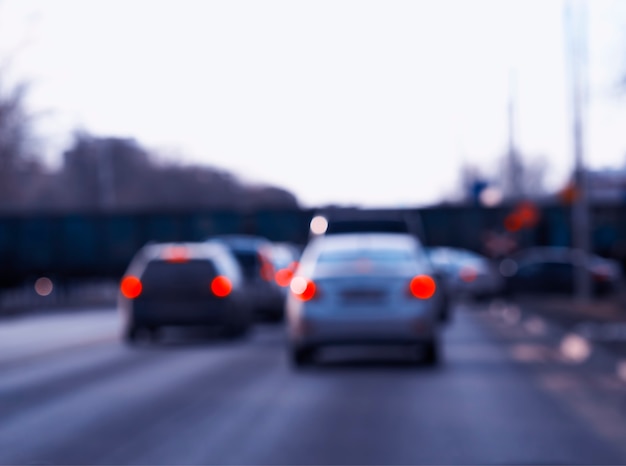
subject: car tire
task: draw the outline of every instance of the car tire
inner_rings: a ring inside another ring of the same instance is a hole
[[[158,326],[150,326],[148,329],[149,338],[150,342],[155,343],[159,341],[161,336],[161,328]]]
[[[298,368],[302,368],[307,367],[313,365],[315,358],[315,349],[311,347],[297,347],[291,349],[291,360],[292,366]]]
[[[123,339],[126,344],[131,345],[135,345],[138,343],[141,330],[140,326],[131,325],[124,329],[123,335]]]
[[[246,323],[232,325],[226,328],[225,333],[228,338],[236,339],[243,338],[249,334],[250,330],[250,325]]]
[[[426,366],[433,367],[440,366],[442,357],[440,345],[437,339],[433,339],[426,343],[423,347],[423,362]]]

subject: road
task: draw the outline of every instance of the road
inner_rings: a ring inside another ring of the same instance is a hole
[[[347,349],[328,352],[319,366],[299,372],[289,366],[281,326],[260,326],[246,340],[232,341],[196,334],[170,334],[158,343],[127,347],[118,340],[119,320],[115,310],[62,313],[0,320],[0,464],[557,464],[625,464],[626,456],[626,383],[620,378],[618,361],[537,318],[522,318],[511,308],[460,308],[444,334],[445,363],[436,370],[413,363],[402,350]]]

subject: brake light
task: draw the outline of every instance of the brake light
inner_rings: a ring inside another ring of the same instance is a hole
[[[290,289],[294,295],[294,296],[303,301],[308,301],[312,299],[316,296],[317,292],[316,285],[312,280],[299,276],[292,278],[290,285]]]
[[[268,263],[264,263],[261,268],[261,269],[260,273],[262,278],[267,281],[271,281],[274,275],[274,271],[273,267],[269,264]]]
[[[212,280],[211,285],[211,290],[213,294],[217,297],[226,297],[231,293],[232,289],[232,284],[228,278],[224,276],[217,276]]]
[[[597,266],[599,267],[594,267],[592,270],[592,276],[595,281],[610,281],[611,275],[610,269],[607,268],[603,266]]]
[[[286,287],[290,285],[291,280],[293,277],[293,271],[289,268],[284,268],[277,271],[275,275],[275,280],[280,287]]]
[[[470,283],[476,280],[478,275],[477,271],[475,268],[468,266],[461,268],[459,272],[459,276],[461,280],[467,283]]]
[[[127,276],[122,279],[120,286],[120,290],[122,294],[126,298],[131,299],[135,299],[141,294],[142,290],[142,284],[138,277],[132,276]]]
[[[183,263],[189,261],[189,252],[187,248],[183,246],[169,246],[163,253],[163,257],[166,261],[174,263]]]
[[[433,278],[427,275],[418,275],[413,278],[410,282],[409,286],[409,290],[412,296],[419,299],[428,299],[432,297],[435,293],[436,289],[436,284]]]
[[[260,274],[263,279],[267,281],[272,281],[275,275],[274,268],[272,264],[268,258],[262,253],[258,253],[259,260],[261,265],[260,270]]]

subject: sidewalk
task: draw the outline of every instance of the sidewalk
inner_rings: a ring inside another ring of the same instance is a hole
[[[619,295],[600,299],[595,299],[587,303],[580,303],[574,297],[560,296],[541,297],[537,296],[526,296],[513,301],[525,315],[537,315],[557,325],[566,331],[574,333],[600,345],[618,357],[626,360],[626,293],[622,291]]]
[[[607,323],[626,323],[626,292],[623,291],[619,294],[611,297],[595,298],[586,303],[580,302],[575,297],[563,296],[525,296],[516,298],[514,302],[523,308],[535,311],[555,319],[563,323],[576,324],[582,322]]]

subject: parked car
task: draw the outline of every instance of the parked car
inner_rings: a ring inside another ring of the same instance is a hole
[[[124,340],[133,343],[143,331],[148,331],[154,338],[160,328],[166,326],[218,326],[233,336],[243,336],[252,322],[249,304],[245,297],[241,270],[231,253],[224,246],[199,243],[162,243],[146,245],[135,255],[121,281],[118,304],[123,320]]]
[[[222,235],[209,238],[208,242],[222,244],[230,250],[238,262],[243,272],[244,286],[247,295],[252,305],[255,318],[261,321],[281,321],[284,316],[284,294],[281,288],[275,281],[275,268],[272,261],[272,243],[267,238],[249,235]]]
[[[592,285],[592,293],[597,296],[606,295],[618,290],[623,281],[623,276],[619,262],[592,254],[586,255],[588,260],[584,261],[585,256],[573,249],[564,247],[535,247],[518,252],[503,260],[500,265],[500,270],[506,281],[506,290],[508,294],[532,293],[537,294],[574,294],[576,284],[576,268],[585,261]]]
[[[400,344],[422,349],[425,362],[436,365],[440,357],[439,321],[438,317],[441,295],[434,280],[432,267],[419,240],[408,234],[357,233],[351,234],[321,236],[311,241],[305,249],[290,285],[290,294],[287,299],[287,316],[291,360],[297,368],[312,363],[319,349],[326,346],[350,344]]]
[[[486,257],[473,251],[461,248],[445,247],[431,247],[427,249],[429,258],[442,278],[450,297],[467,297],[478,300],[496,297],[504,291],[504,280],[496,266]]]

